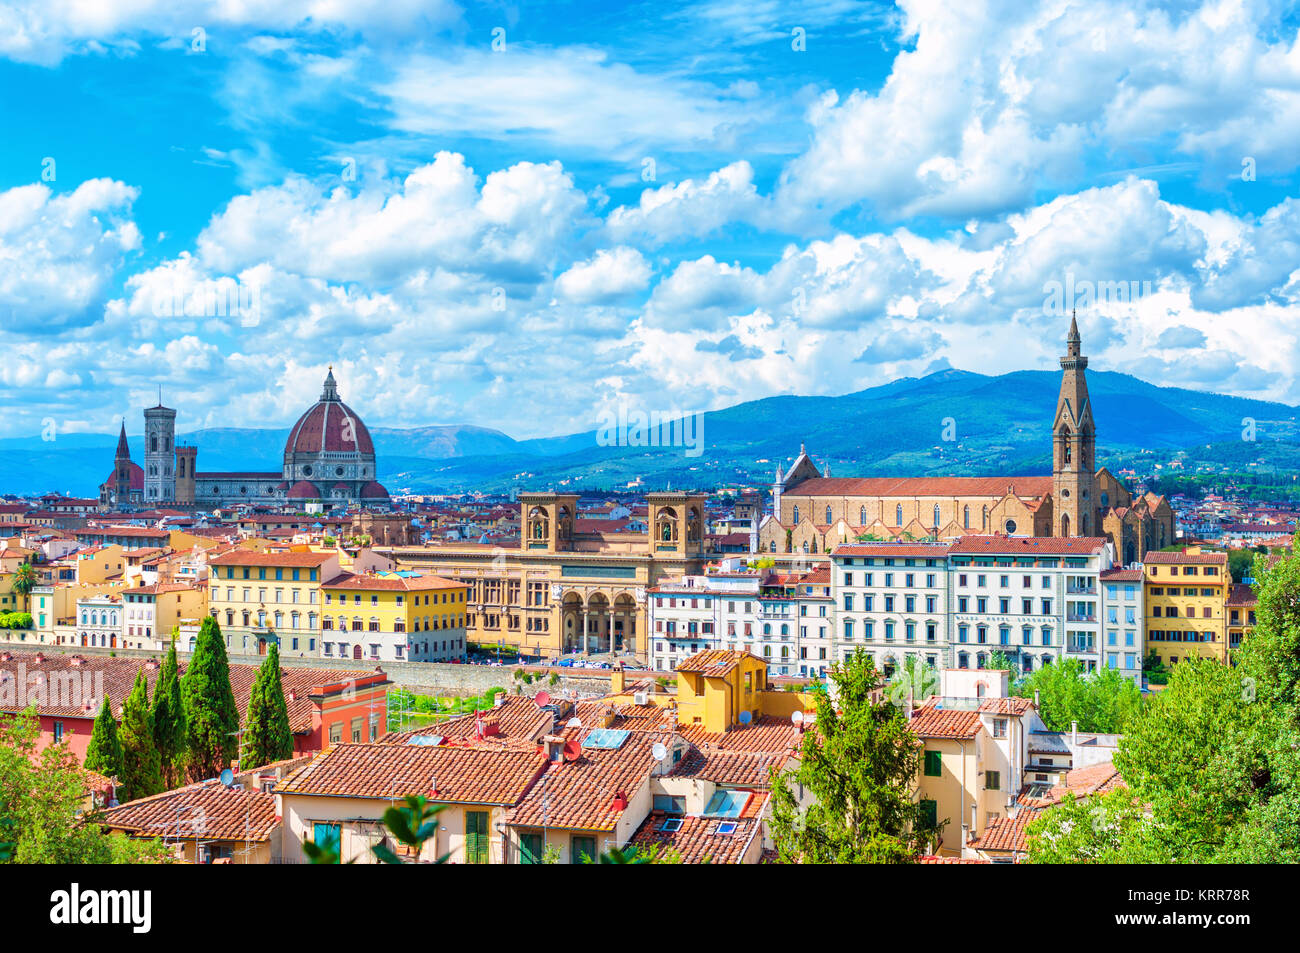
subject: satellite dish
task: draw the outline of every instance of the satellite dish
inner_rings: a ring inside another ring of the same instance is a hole
[[[549,693],[545,691],[540,691],[535,695],[534,700],[538,706],[544,706],[549,704],[551,700]]]
[[[662,761],[667,757],[668,751],[667,747],[663,743],[657,742],[652,746],[652,756],[655,761]]]
[[[752,716],[751,711],[745,710],[740,712],[738,719],[742,725],[749,725],[752,721]]]
[[[804,716],[802,711],[796,710],[791,714],[791,721],[795,726],[802,724]]]
[[[574,716],[566,723],[566,727],[571,728],[578,729],[582,727],[582,723],[578,717]]]
[[[221,771],[220,780],[223,786],[229,787],[232,785],[234,776],[232,771],[229,767]]]

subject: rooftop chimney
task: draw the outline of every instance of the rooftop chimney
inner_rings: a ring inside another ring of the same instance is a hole
[[[1077,746],[1078,742],[1078,724],[1077,720],[1071,722],[1071,743]]]

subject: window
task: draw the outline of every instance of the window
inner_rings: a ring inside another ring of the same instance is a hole
[[[539,832],[524,832],[520,834],[519,845],[519,864],[540,864],[544,852],[543,835]]]
[[[926,750],[924,754],[924,772],[925,776],[934,777],[940,777],[942,774],[942,752],[930,750]]]
[[[995,791],[1000,790],[1000,772],[996,771],[986,771],[985,776],[985,789]]]
[[[570,862],[574,864],[580,864],[585,862],[584,858],[588,858],[593,862],[598,860],[595,837],[574,835],[571,839],[571,851]]]
[[[921,816],[923,825],[932,828],[937,826],[937,802],[929,799],[921,799],[920,804]]]
[[[312,839],[317,847],[326,848],[341,862],[341,832],[340,825],[336,823],[313,823]]]

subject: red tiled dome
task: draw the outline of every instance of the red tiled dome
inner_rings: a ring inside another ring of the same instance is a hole
[[[315,486],[311,483],[304,480],[299,480],[289,489],[288,498],[293,499],[314,499],[319,497],[320,495]]]
[[[382,485],[374,481],[370,481],[362,487],[361,494],[362,499],[376,499],[389,500],[389,493]]]
[[[374,446],[368,430],[356,413],[338,398],[336,386],[331,371],[327,377],[321,399],[304,413],[291,430],[285,448],[286,455],[295,453],[312,454],[322,451],[373,454]]]

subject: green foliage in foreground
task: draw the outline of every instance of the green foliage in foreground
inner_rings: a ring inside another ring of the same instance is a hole
[[[1258,623],[1235,656],[1236,668],[1209,660],[1189,659],[1174,665],[1167,688],[1148,699],[1127,726],[1114,761],[1128,787],[1082,802],[1071,800],[1046,812],[1028,827],[1030,862],[1136,863],[1300,863],[1300,555],[1269,560],[1257,567]]]

